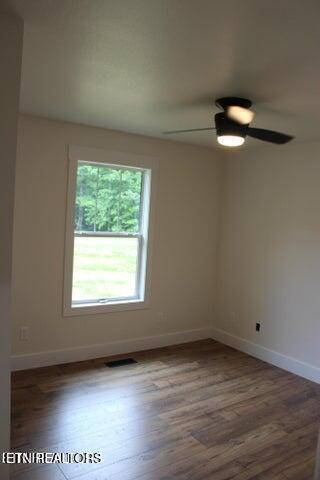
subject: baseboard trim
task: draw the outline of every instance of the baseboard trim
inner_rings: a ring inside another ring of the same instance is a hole
[[[11,356],[11,370],[15,371],[54,365],[65,363],[87,360],[102,357],[140,351],[182,343],[199,340],[211,337],[211,327],[204,327],[197,329],[173,332],[154,336],[150,336],[100,344],[91,345],[59,350],[46,351],[27,354],[15,355]]]
[[[272,350],[237,336],[231,334],[223,330],[212,327],[211,330],[211,338],[236,349],[253,356],[273,365],[317,383],[320,383],[320,368],[314,366],[291,357],[284,355]]]
[[[314,366],[291,357],[284,355],[245,339],[229,333],[223,330],[212,327],[201,327],[203,328],[182,331],[178,331],[165,334],[129,339],[122,341],[110,342],[66,349],[38,352],[29,354],[13,355],[11,358],[11,370],[15,371],[87,360],[102,357],[140,351],[204,339],[211,338],[257,358],[295,374],[320,384],[320,368]]]

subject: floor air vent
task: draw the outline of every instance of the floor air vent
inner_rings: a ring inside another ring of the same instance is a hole
[[[107,362],[105,364],[107,367],[112,368],[129,365],[137,363],[137,361],[132,358],[125,358],[127,359],[123,359]]]

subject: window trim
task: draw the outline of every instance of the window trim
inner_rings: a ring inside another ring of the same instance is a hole
[[[69,162],[67,204],[66,223],[65,251],[63,302],[63,316],[70,316],[85,315],[148,308],[150,299],[151,255],[153,225],[154,221],[154,202],[158,161],[155,157],[108,150],[70,145],[68,149],[68,158]],[[144,204],[141,210],[141,228],[138,234],[103,233],[93,232],[88,234],[84,232],[79,236],[108,236],[138,238],[140,243],[145,240],[146,246],[140,246],[138,260],[140,267],[137,271],[137,275],[142,274],[136,284],[140,290],[135,297],[124,299],[119,298],[103,303],[72,304],[73,259],[74,251],[74,225],[76,190],[77,174],[77,166],[79,161],[100,164],[106,164],[116,168],[126,167],[145,170],[141,200]]]

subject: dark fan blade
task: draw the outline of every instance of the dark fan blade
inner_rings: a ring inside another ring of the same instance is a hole
[[[209,128],[205,128],[189,129],[183,130],[169,131],[161,132],[166,135],[171,134],[184,133],[191,132],[202,131],[215,130],[215,128],[211,127],[207,127]]]
[[[277,144],[284,144],[288,142],[294,138],[293,136],[287,135],[282,133],[264,129],[256,128],[248,128],[247,131],[247,135],[260,140],[269,142]]]

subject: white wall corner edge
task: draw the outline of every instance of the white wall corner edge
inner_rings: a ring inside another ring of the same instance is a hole
[[[141,351],[156,348],[179,344],[204,339],[211,338],[211,326],[194,329],[173,332],[153,336],[149,336],[99,344],[95,344],[86,346],[74,347],[66,349],[39,352],[15,355],[11,355],[11,370],[15,371],[42,367],[72,362],[82,361],[96,358]]]
[[[290,357],[267,348],[243,338],[236,336],[225,331],[214,327],[211,327],[210,337],[217,341],[241,351],[266,362],[302,377],[320,384],[320,368],[297,359]]]

